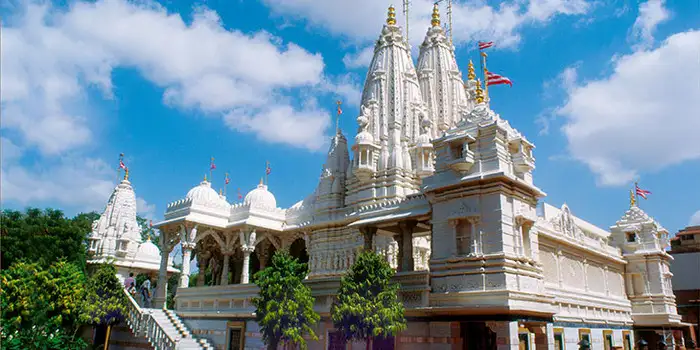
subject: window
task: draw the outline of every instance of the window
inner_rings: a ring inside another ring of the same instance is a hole
[[[613,340],[613,336],[612,331],[608,330],[604,331],[603,330],[604,345],[604,349],[607,350],[613,350],[613,345],[614,347]]]
[[[529,335],[528,333],[521,333],[518,335],[519,339],[519,350],[530,350]]]
[[[451,145],[451,152],[454,160],[455,159],[459,159],[463,158],[463,144],[459,143],[455,143]]]
[[[528,222],[521,225],[521,234],[523,247],[522,248],[522,255],[529,257],[531,257],[531,253],[530,238],[529,234],[532,227],[532,222]]]
[[[630,333],[629,331],[623,331],[623,342],[624,350],[633,350],[632,345],[632,343]]]
[[[563,329],[561,328],[555,328],[554,331],[554,350],[564,350],[564,342]]]
[[[632,243],[632,242],[636,242],[636,233],[632,232],[629,232],[626,234],[627,242]]]
[[[467,255],[471,253],[470,245],[471,239],[472,224],[466,219],[461,219],[457,221],[455,236],[456,237],[457,255]]]
[[[228,322],[227,325],[226,345],[226,349],[231,350],[242,350],[244,347],[244,328],[245,324],[242,322]]]
[[[694,236],[692,235],[681,235],[681,240],[694,240]]]
[[[589,345],[589,347],[593,345],[592,344],[590,333],[590,329],[579,329],[579,342],[585,339],[586,340],[588,341]]]

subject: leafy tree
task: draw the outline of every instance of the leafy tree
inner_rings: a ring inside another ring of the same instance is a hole
[[[361,253],[356,261],[348,272],[341,280],[341,284],[336,299],[331,308],[331,317],[335,328],[339,330],[346,340],[364,340],[368,350],[373,339],[385,339],[396,334],[407,327],[404,315],[404,308],[397,295],[399,284],[389,282],[394,275],[394,271],[385,259],[372,251]]]
[[[96,213],[81,214],[72,219],[66,218],[62,211],[53,209],[42,210],[34,208],[28,208],[24,213],[12,210],[6,210],[0,213],[0,237],[2,241],[2,249],[0,253],[1,268],[4,269],[19,261],[38,262],[41,266],[46,267],[62,258],[67,262],[78,266],[81,270],[85,268],[86,254],[86,248],[84,241],[91,230],[92,218],[96,216]]]
[[[3,348],[16,349],[36,348],[41,349],[84,349],[87,345],[76,335],[80,326],[79,322],[85,291],[84,287],[85,281],[83,271],[73,264],[61,260],[43,269],[40,264],[19,262],[0,272],[0,308],[2,312],[0,323]]]
[[[300,345],[302,349],[307,349],[307,344],[302,334],[308,333],[314,341],[318,339],[312,328],[321,318],[313,309],[314,300],[309,287],[302,283],[308,272],[308,267],[285,252],[277,252],[272,258],[271,265],[254,275],[253,281],[260,289],[258,296],[252,300],[256,308],[256,320],[260,326],[263,339],[270,349],[276,349],[280,342],[287,345],[294,344]]]
[[[88,324],[97,325],[113,325],[118,323],[123,320],[126,309],[126,297],[123,291],[123,287],[116,276],[117,271],[113,264],[100,264],[89,279],[86,297],[84,301],[83,321]]]

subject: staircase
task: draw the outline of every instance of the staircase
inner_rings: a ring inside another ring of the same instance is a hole
[[[152,309],[141,309],[129,293],[124,290],[128,299],[127,308],[127,323],[133,334],[137,337],[145,337],[151,346],[156,350],[195,349],[213,350],[215,348],[205,339],[196,339],[189,331],[186,326],[176,314],[170,310]]]

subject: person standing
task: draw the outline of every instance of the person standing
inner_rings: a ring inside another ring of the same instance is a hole
[[[130,272],[128,277],[124,280],[124,288],[128,289],[132,284],[135,284],[134,273],[132,272]]]
[[[142,308],[151,308],[151,296],[152,298],[150,276],[147,276],[145,281],[142,283],[141,288],[141,294],[143,302]]]

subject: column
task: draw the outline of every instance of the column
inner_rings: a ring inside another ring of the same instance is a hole
[[[414,271],[413,248],[413,233],[416,226],[418,222],[410,220],[412,221],[408,221],[400,222],[399,225],[401,240],[396,240],[399,244],[399,257],[400,271]]]
[[[189,283],[190,271],[190,265],[191,253],[195,246],[195,243],[187,243],[183,242],[181,244],[183,257],[181,274],[179,284],[179,288],[188,288]]]
[[[221,279],[220,285],[228,285],[229,283],[229,270],[230,256],[234,253],[231,251],[224,251],[223,254],[223,263]]]
[[[360,228],[360,232],[363,234],[364,240],[364,251],[372,251],[373,239],[376,233],[377,229],[376,227],[362,227],[364,228]]]
[[[243,264],[241,276],[241,284],[248,284],[249,282],[249,270],[250,256],[251,254],[254,250],[254,248],[248,247],[242,247],[243,257]]]
[[[172,250],[173,246],[168,243],[167,236],[167,232],[161,232],[161,260],[158,279],[156,292],[153,301],[153,306],[156,308],[160,307],[165,308],[166,304],[166,296],[167,274],[167,270],[169,258],[169,255]]]
[[[205,280],[206,271],[208,267],[209,259],[211,255],[210,253],[200,250],[199,256],[197,257],[198,261],[198,267],[199,271],[198,273],[196,285],[199,287],[204,286]]]

